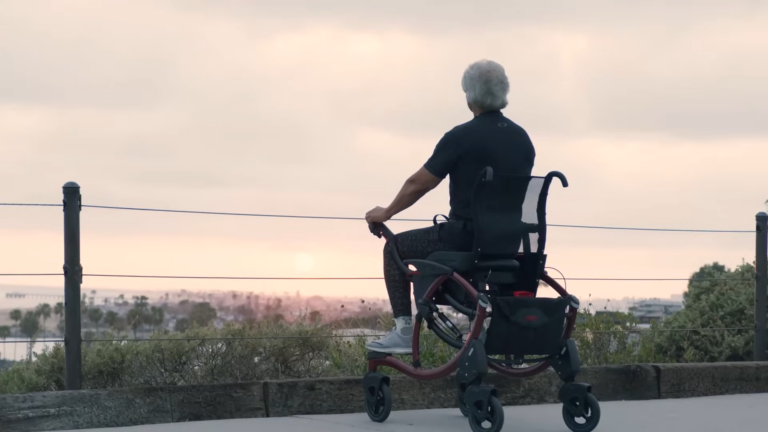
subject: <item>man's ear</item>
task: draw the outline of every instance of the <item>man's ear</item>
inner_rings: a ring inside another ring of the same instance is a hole
[[[479,111],[480,111],[477,107],[472,104],[468,102],[467,105],[469,109],[473,114],[475,116],[477,116]]]

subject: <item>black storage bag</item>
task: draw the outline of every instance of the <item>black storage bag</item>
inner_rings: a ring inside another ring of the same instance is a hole
[[[567,299],[561,298],[538,298],[503,296],[497,296],[491,299],[492,307],[492,316],[486,339],[485,346],[487,355],[536,356],[546,356],[559,354],[563,346],[563,334],[565,326],[566,313],[569,303]]]

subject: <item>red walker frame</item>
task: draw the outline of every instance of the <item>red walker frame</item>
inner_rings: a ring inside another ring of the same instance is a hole
[[[431,284],[424,297],[431,299],[439,287],[449,278],[459,283],[466,292],[477,304],[476,317],[472,324],[470,332],[463,346],[449,362],[439,367],[432,369],[423,369],[419,367],[415,367],[393,356],[368,360],[368,372],[377,372],[378,367],[390,367],[413,379],[426,381],[440,379],[448,376],[458,368],[458,363],[464,354],[471,341],[478,338],[485,320],[488,306],[479,301],[478,291],[462,277],[455,272],[448,276],[440,276]],[[517,368],[507,367],[492,361],[488,362],[490,368],[507,377],[518,378],[524,378],[536,375],[548,369],[550,365],[549,360],[544,360],[532,366],[524,368]],[[413,362],[417,365],[420,358],[419,351],[420,334],[423,318],[417,315],[412,342],[412,352]],[[569,339],[574,327],[578,310],[570,305],[563,337],[563,341]],[[556,291],[563,299],[568,297],[567,291],[548,275],[544,274],[541,279]]]
[[[463,260],[467,257],[458,257],[454,268],[439,262],[430,263],[428,258],[403,262],[397,251],[395,235],[382,223],[368,223],[371,233],[387,241],[389,248],[385,247],[385,253],[392,253],[398,266],[409,280],[414,273],[405,262],[423,266],[430,276],[435,277],[424,295],[415,300],[421,301],[413,330],[412,349],[412,365],[390,354],[368,351],[368,373],[363,379],[367,414],[372,421],[380,423],[386,420],[392,410],[392,400],[389,390],[390,378],[378,372],[378,367],[389,367],[415,380],[422,381],[442,379],[457,371],[457,401],[464,416],[469,418],[470,426],[473,431],[485,430],[500,431],[504,423],[504,411],[493,386],[480,384],[489,367],[504,377],[528,378],[554,367],[562,383],[557,396],[562,405],[562,417],[570,431],[591,432],[600,422],[600,404],[592,394],[592,387],[587,383],[574,381],[581,368],[576,343],[571,338],[576,322],[579,304],[577,299],[545,272],[538,279],[547,284],[568,304],[563,328],[560,336],[563,346],[561,351],[553,347],[531,350],[556,354],[527,359],[515,355],[515,362],[501,361],[488,357],[478,340],[489,312],[490,301],[484,289],[477,290],[460,274],[454,269],[467,267],[468,272],[472,266]],[[433,326],[436,310],[434,301],[440,287],[448,279],[457,282],[477,306],[474,313],[455,298],[447,297],[448,303],[472,320],[469,334],[462,343],[454,325],[438,312],[438,318],[448,325],[455,339]],[[458,351],[452,359],[442,366],[431,369],[422,369],[420,359],[420,336],[422,325],[425,320],[432,331],[450,346]],[[539,192],[536,208],[538,222],[535,227],[538,234],[537,265],[543,265],[545,258],[543,245],[546,239],[546,226],[545,207],[548,190],[552,179],[559,178],[564,188],[569,186],[563,174],[554,170],[546,176]],[[493,181],[493,170],[487,166],[479,181]],[[535,290],[514,293],[515,296],[536,297]],[[483,426],[486,421],[491,423],[490,430]],[[514,367],[523,363],[532,364],[525,367]],[[506,348],[492,351],[510,352]],[[584,418],[586,423],[579,423],[578,418]],[[477,351],[471,351],[470,346],[477,347]],[[437,225],[436,218],[432,222]]]

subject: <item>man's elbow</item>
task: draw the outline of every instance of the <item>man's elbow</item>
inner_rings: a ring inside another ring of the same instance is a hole
[[[424,167],[422,167],[407,179],[405,186],[412,193],[422,195],[434,189],[441,183],[442,179],[434,175]]]
[[[423,194],[427,193],[436,188],[440,181],[435,182],[423,179],[410,178],[406,183],[409,189],[415,193],[419,194]]]

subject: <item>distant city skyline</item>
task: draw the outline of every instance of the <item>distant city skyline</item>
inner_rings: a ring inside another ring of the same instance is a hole
[[[0,310],[18,308],[32,308],[40,303],[46,303],[53,304],[57,301],[63,301],[63,288],[38,286],[34,287],[0,285],[0,297],[1,302]],[[607,307],[611,310],[617,310],[626,311],[633,301],[656,299],[678,301],[683,301],[683,294],[673,294],[667,297],[644,297],[640,296],[628,297],[592,297],[588,296],[579,298],[583,307],[587,307],[590,302],[593,310],[601,310]],[[127,301],[131,302],[134,295],[148,295],[152,301],[163,296],[165,292],[154,290],[126,290],[102,288],[96,291],[97,304],[101,304],[105,298],[114,299],[121,294],[125,295]],[[235,292],[239,294],[247,294],[269,296],[291,296],[291,292],[268,292],[228,290],[199,290],[191,293],[213,293],[221,295],[226,295]],[[350,300],[361,298],[387,300],[385,295],[376,296],[372,293],[360,296],[324,296],[328,298],[346,298]],[[23,299],[6,299],[6,293],[29,293],[30,297]],[[51,296],[62,296],[59,300],[52,297],[34,297],[41,294]],[[173,297],[181,291],[173,291],[172,301],[177,301]],[[90,292],[82,291],[88,298],[92,297]],[[304,297],[311,297],[306,295],[299,293]]]

